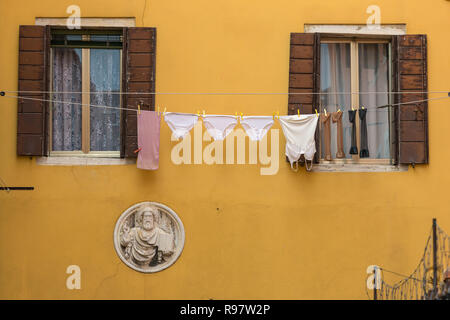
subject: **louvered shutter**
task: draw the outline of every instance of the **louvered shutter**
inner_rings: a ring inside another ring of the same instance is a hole
[[[400,94],[395,94],[395,102],[399,103],[410,102],[427,99],[428,98],[427,71],[427,40],[426,35],[403,35],[394,37],[393,45],[394,69],[394,91],[405,92]],[[419,102],[421,103],[402,104],[396,108],[397,136],[396,143],[397,161],[401,164],[428,164],[428,102]],[[405,93],[407,92],[424,92],[422,93]]]
[[[141,92],[155,92],[155,69],[156,47],[156,28],[131,27],[129,28],[124,28],[123,51],[123,92],[138,94],[124,94],[122,98],[122,104],[124,108],[132,109],[136,109],[139,103],[141,106],[141,110],[154,110],[154,95],[144,94],[139,94]],[[137,112],[129,110],[122,110],[122,137],[121,156],[128,158],[136,157],[138,155],[134,152],[137,148]]]
[[[320,91],[320,34],[316,33],[291,33],[290,44],[289,82],[289,93],[314,93]],[[297,109],[299,109],[301,114],[308,114],[315,113],[314,109],[318,109],[319,99],[319,95],[299,94],[289,94],[288,103],[288,115],[297,114]],[[317,127],[316,134],[316,145],[319,146],[319,136]],[[318,155],[317,151],[314,160],[318,162]],[[302,156],[301,161],[304,160]]]
[[[48,29],[44,26],[19,26],[19,50],[18,85],[19,95],[24,97],[44,100],[47,96],[43,91],[48,91],[46,72],[48,68]],[[42,101],[23,99],[18,98],[17,146],[17,154],[23,156],[42,156],[46,154],[47,142],[47,123],[46,119],[47,112],[46,103]],[[32,93],[25,91],[41,91]]]

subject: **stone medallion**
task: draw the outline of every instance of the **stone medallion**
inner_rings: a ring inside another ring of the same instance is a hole
[[[141,202],[127,209],[119,218],[116,224],[114,232],[114,241],[115,249],[121,260],[132,269],[145,273],[151,273],[160,271],[169,267],[177,260],[183,249],[185,237],[183,224],[177,215],[173,210],[162,204],[155,202]]]

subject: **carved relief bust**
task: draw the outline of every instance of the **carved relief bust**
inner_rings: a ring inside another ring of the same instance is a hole
[[[143,202],[132,206],[123,213],[119,218],[116,224],[114,232],[114,243],[116,251],[122,261],[134,270],[146,273],[151,273],[160,271],[172,265],[180,255],[184,245],[184,239],[185,237],[183,224],[175,212],[166,206],[155,202]]]

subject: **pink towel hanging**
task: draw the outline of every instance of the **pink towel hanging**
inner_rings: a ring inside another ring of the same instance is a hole
[[[159,168],[159,157],[160,135],[160,131],[161,115],[154,111],[147,111],[143,110],[137,115],[138,145],[139,150],[137,160],[137,168],[148,170],[155,170]]]

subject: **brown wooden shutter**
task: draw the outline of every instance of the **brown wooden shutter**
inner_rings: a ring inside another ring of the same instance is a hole
[[[35,99],[45,99],[47,95],[43,91],[48,91],[46,73],[48,66],[48,44],[47,39],[48,29],[44,26],[19,26],[19,59],[18,84],[19,96]],[[46,119],[46,103],[42,101],[23,99],[18,98],[18,105],[17,142],[17,154],[29,156],[41,156],[46,154],[46,147],[47,143],[46,132],[47,128]],[[32,93],[23,91],[41,91],[40,93]]]
[[[123,51],[123,92],[131,93],[148,92],[155,92],[155,69],[156,47],[156,28],[131,27],[129,28],[124,28]],[[129,110],[123,110],[122,115],[122,139],[121,156],[126,158],[137,157],[137,153],[133,153],[137,148],[137,112]],[[136,109],[139,103],[141,106],[141,110],[154,110],[154,95],[144,94],[124,94],[122,102],[123,108]]]
[[[428,99],[427,70],[427,40],[426,35],[403,35],[394,37],[393,45],[394,61],[394,91],[405,92],[400,94],[395,94],[394,102],[401,103]],[[421,103],[402,104],[396,108],[397,134],[397,143],[396,147],[398,163],[403,164],[428,164],[428,102],[419,102]],[[406,93],[406,92],[424,92],[422,93]]]
[[[316,93],[320,91],[320,34],[316,33],[291,33],[290,44],[289,82],[289,93]],[[297,114],[298,108],[301,114],[308,114],[315,113],[315,109],[318,109],[320,99],[319,95],[314,95],[302,94],[300,95],[290,94],[288,100],[288,115]],[[317,127],[316,134],[316,145],[319,146],[319,136]],[[318,152],[316,153],[314,161],[318,163]],[[301,160],[305,161],[302,156]]]

